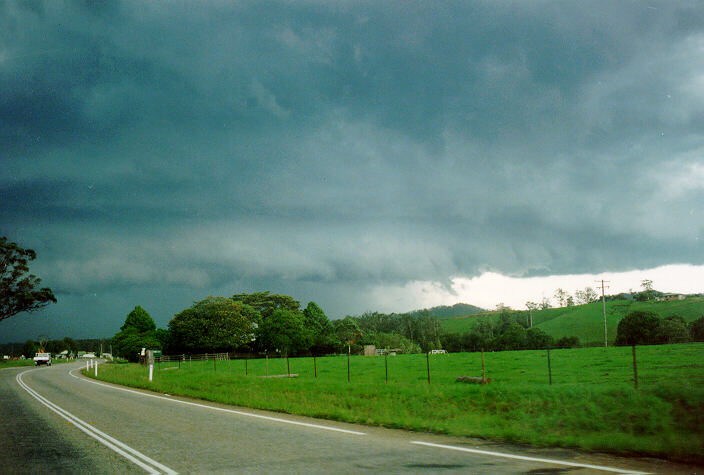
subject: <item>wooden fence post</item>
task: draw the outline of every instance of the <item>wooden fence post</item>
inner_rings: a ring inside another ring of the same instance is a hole
[[[385,351],[385,355],[384,353],[385,359],[385,381],[388,385],[388,361],[387,357],[388,355],[388,351]]]
[[[632,352],[633,364],[634,380],[634,384],[636,391],[638,388],[638,379],[637,372],[636,353],[636,349],[635,345],[632,345]]]
[[[426,356],[427,375],[428,384],[430,384],[430,373],[429,360],[429,356],[430,352],[428,352],[427,351]]]

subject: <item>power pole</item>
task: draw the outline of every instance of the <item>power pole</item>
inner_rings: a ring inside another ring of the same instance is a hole
[[[606,281],[602,279],[601,281],[595,281],[601,283],[602,295],[603,312],[604,328],[604,346],[608,348],[607,329],[606,313],[605,304],[605,288],[607,288],[610,286],[605,286],[605,282],[609,282],[611,281]]]

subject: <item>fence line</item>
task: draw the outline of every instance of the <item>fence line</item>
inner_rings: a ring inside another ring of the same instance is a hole
[[[217,362],[227,361],[227,370],[232,371],[231,360],[243,361],[242,368],[236,370],[247,376],[253,373],[251,364],[266,359],[265,376],[269,376],[269,364],[270,354],[261,355],[241,353],[205,353],[198,354],[163,355],[155,359],[158,369],[171,369],[180,368],[185,363],[189,368],[193,362],[199,363],[213,361],[212,370],[217,371]],[[365,379],[364,367],[368,372],[371,365],[367,363],[356,365],[356,369],[352,367],[349,352],[345,357],[347,382],[352,382],[354,373],[358,374],[360,379]],[[427,379],[427,384],[431,384],[431,369],[430,358],[432,353],[434,361],[433,367],[442,367],[443,355],[427,352],[425,356],[425,375]],[[486,375],[484,351],[481,351],[481,377],[459,376],[457,380],[486,383],[491,381]],[[303,361],[311,360],[311,357],[292,358],[299,361],[298,365],[306,366],[302,369],[306,375],[309,371],[317,380],[319,369],[317,359],[314,355],[309,369]],[[270,376],[280,376],[297,377],[299,374],[291,374],[291,358],[278,354],[270,356],[280,360],[286,359],[285,368],[281,368],[282,374]],[[552,386],[554,369],[551,363],[551,347],[546,347],[546,356],[548,384]],[[636,389],[638,389],[638,378],[636,352],[636,347],[632,346],[632,380]],[[384,353],[384,382],[389,383],[389,372],[388,355]],[[575,383],[573,375],[568,374],[568,379]],[[358,362],[365,361],[372,362],[363,356]],[[200,364],[202,369],[207,370],[209,365]],[[337,359],[344,355],[336,355]],[[170,365],[162,365],[170,362]],[[562,381],[566,382],[563,376]]]

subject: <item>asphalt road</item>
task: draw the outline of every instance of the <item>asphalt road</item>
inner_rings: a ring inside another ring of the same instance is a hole
[[[696,468],[653,460],[623,458],[565,450],[532,449],[491,443],[477,439],[457,438],[361,426],[220,405],[117,387],[83,378],[78,373],[84,362],[37,368],[13,368],[0,371],[0,472],[5,473],[334,473],[382,472],[401,473],[415,472],[474,473],[551,473],[569,471],[574,473],[653,472],[693,472]]]

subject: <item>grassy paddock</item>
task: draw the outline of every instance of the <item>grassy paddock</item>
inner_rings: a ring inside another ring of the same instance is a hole
[[[105,365],[99,373],[99,379],[126,385],[231,404],[351,422],[547,446],[559,446],[661,457],[704,464],[704,344],[637,347],[638,390],[634,389],[631,347],[571,349],[550,351],[553,385],[548,384],[547,355],[545,351],[531,351],[484,353],[486,374],[493,382],[484,386],[454,382],[458,375],[481,376],[481,353],[430,355],[431,384],[428,384],[426,355],[401,355],[387,358],[388,384],[384,357],[353,356],[350,360],[350,383],[347,382],[347,356],[316,358],[317,379],[312,358],[290,358],[290,370],[297,378],[261,378],[265,375],[287,374],[287,359],[250,360],[246,363],[242,360],[197,362],[171,363],[156,368],[153,382],[147,381],[147,369],[138,365]]]
[[[34,361],[31,359],[26,359],[24,360],[0,360],[0,369],[7,368],[19,367],[28,366],[34,366]]]
[[[7,368],[20,367],[31,366],[35,366],[33,359],[27,359],[23,360],[0,360],[0,369]],[[60,359],[52,359],[52,365],[56,364],[72,362],[76,360]]]

